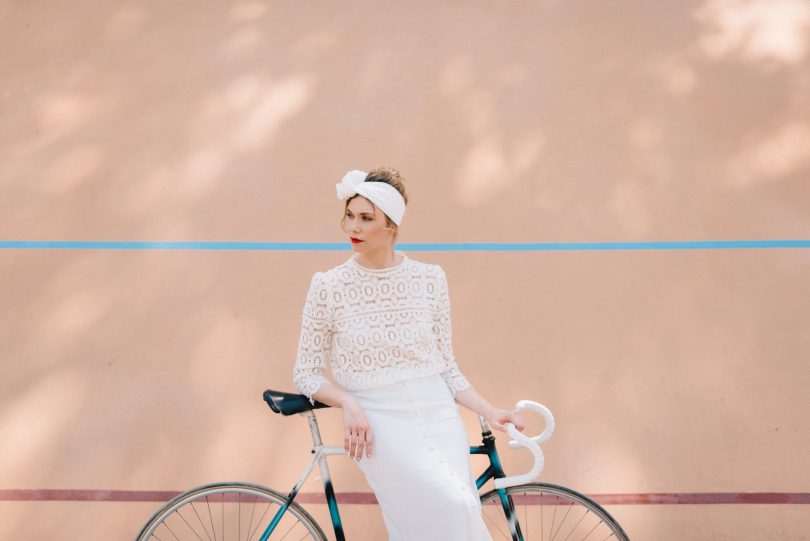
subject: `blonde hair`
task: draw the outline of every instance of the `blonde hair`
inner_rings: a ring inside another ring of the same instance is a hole
[[[402,196],[407,205],[408,199],[405,188],[405,180],[401,175],[399,171],[393,168],[382,167],[378,167],[371,170],[368,174],[364,182],[382,182],[390,185],[396,189]],[[386,227],[394,231],[394,240],[396,241],[398,231],[398,227],[388,216],[383,213],[386,219]],[[344,210],[343,216],[341,220],[341,228],[344,228],[346,216],[346,210],[350,201],[358,195],[356,195],[346,200]],[[372,206],[376,207],[372,202]]]

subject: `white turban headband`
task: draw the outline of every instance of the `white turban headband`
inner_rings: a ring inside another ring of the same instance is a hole
[[[336,186],[338,199],[346,200],[356,195],[360,195],[366,198],[379,208],[395,223],[399,226],[404,215],[405,209],[405,202],[399,191],[391,185],[384,182],[364,182],[369,173],[358,170],[353,170],[348,172]]]

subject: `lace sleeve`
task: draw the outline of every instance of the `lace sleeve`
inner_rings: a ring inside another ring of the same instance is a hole
[[[461,391],[472,386],[460,370],[454,356],[452,348],[452,335],[450,313],[450,302],[446,276],[444,271],[438,266],[437,301],[437,305],[434,311],[434,322],[433,329],[436,334],[439,350],[447,370],[441,374],[454,396],[457,391]]]
[[[313,395],[317,392],[321,385],[329,380],[324,376],[331,353],[331,318],[328,289],[323,273],[317,272],[312,277],[302,316],[302,323],[297,355],[293,373],[293,383],[300,393],[306,395],[314,406]]]

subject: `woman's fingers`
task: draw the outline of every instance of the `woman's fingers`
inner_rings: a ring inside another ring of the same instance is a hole
[[[367,451],[367,431],[362,431],[356,435],[353,449],[350,454],[354,460],[358,460],[362,459],[364,451]],[[370,439],[370,434],[368,436]]]
[[[372,448],[372,433],[370,425],[361,407],[356,404],[352,406],[351,402],[348,406],[344,407],[344,448],[349,456],[356,460],[360,460],[364,453],[370,457]]]
[[[510,415],[507,419],[504,424],[504,430],[506,430],[505,423],[509,423],[513,424],[518,431],[522,432],[525,427],[519,417],[513,416],[515,415]]]
[[[366,432],[366,454],[368,458],[371,458],[372,454],[373,442],[371,431]]]
[[[518,410],[513,410],[511,413],[511,420],[518,430],[522,432],[525,428],[525,424]]]
[[[363,433],[354,434],[353,438],[352,447],[350,455],[354,460],[358,460],[360,455],[362,457],[363,445]]]
[[[356,432],[351,432],[345,436],[344,443],[344,447],[346,451],[350,456],[354,457],[355,451],[357,446],[358,438]]]
[[[344,434],[344,448],[349,456],[356,460],[360,460],[365,452],[368,457],[371,457],[373,445],[372,435],[370,430],[359,430],[356,432],[348,432]]]
[[[525,428],[525,424],[518,410],[514,410],[510,411],[506,410],[501,410],[499,414],[492,419],[490,421],[491,426],[496,429],[505,432],[507,431],[506,426],[507,423],[511,423],[515,425],[516,429],[522,432]]]

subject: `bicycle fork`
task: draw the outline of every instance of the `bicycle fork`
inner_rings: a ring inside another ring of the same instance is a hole
[[[313,411],[307,411],[299,414],[307,417],[313,440],[313,457],[289,494],[285,503],[279,509],[258,541],[267,541],[309,476],[315,465],[318,465],[323,483],[328,506],[335,534],[336,541],[345,541],[342,523],[339,513],[335,493],[333,487],[326,457],[330,455],[346,455],[345,449],[341,447],[329,447],[323,445],[316,419]]]

